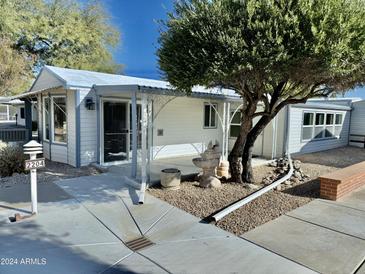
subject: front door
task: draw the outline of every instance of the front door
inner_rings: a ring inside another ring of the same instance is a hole
[[[129,125],[128,120],[129,102],[113,101],[103,101],[103,107],[104,141],[104,150],[103,154],[104,158],[104,163],[113,162],[121,162],[129,160]]]

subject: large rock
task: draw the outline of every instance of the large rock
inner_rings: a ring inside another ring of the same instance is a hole
[[[299,170],[301,167],[301,161],[297,160],[295,160],[294,159],[293,164],[294,169]]]
[[[200,181],[200,186],[206,188],[220,188],[221,186],[221,181],[217,178],[213,176],[209,176],[207,177],[205,176],[201,176]]]

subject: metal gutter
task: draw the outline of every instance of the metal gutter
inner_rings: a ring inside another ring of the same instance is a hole
[[[279,179],[267,186],[256,191],[252,193],[246,197],[232,204],[210,216],[206,218],[206,221],[211,222],[216,222],[220,220],[232,212],[238,209],[244,205],[259,197],[269,191],[280,185],[282,183],[291,178],[292,174],[293,174],[294,170],[292,162],[289,151],[289,139],[290,117],[290,106],[289,104],[287,115],[288,123],[286,135],[286,154],[288,155],[289,165],[290,168],[287,174],[283,177]]]
[[[244,205],[259,197],[269,191],[280,185],[282,183],[289,179],[292,175],[294,170],[293,167],[290,155],[288,155],[290,169],[288,173],[283,177],[267,186],[259,190],[258,190],[244,198],[230,205],[212,216],[210,221],[212,221],[216,222],[232,212],[238,209]]]

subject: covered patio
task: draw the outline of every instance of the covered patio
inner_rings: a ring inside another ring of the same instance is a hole
[[[198,155],[192,155],[194,156],[175,157],[160,159],[156,159],[151,161],[149,177],[149,184],[154,184],[160,181],[160,176],[161,170],[168,168],[175,168],[180,170],[183,178],[190,178],[195,175],[199,173],[201,170],[195,166],[192,161],[193,158],[198,157]],[[116,174],[122,175],[131,174],[132,170],[132,164],[122,164],[120,165],[114,165],[108,168],[109,172]],[[261,158],[252,158],[253,164],[252,162],[253,167],[267,164],[273,160],[269,160]],[[137,162],[137,173],[136,177],[141,179],[141,164]]]
[[[227,159],[229,148],[229,133],[232,117],[239,111],[241,99],[226,90],[220,89],[208,92],[204,89],[198,88],[188,97],[184,94],[175,90],[164,82],[158,81],[147,83],[131,85],[93,85],[96,96],[96,108],[100,115],[98,119],[98,130],[99,134],[98,143],[100,148],[98,158],[101,165],[114,165],[111,169],[120,174],[131,178],[141,184],[141,194],[148,184],[159,180],[161,170],[167,168],[177,168],[185,175],[198,173],[199,169],[193,165],[192,158],[196,157],[205,150],[209,142],[218,142],[222,152],[222,160]],[[114,124],[118,124],[120,117],[116,118],[115,114],[107,114],[109,106],[104,102],[113,101],[120,101],[120,112],[124,113],[126,108],[125,122],[121,122],[125,128],[117,133],[109,133],[109,135],[118,134],[125,142],[119,150],[125,149],[121,153],[107,154],[107,123],[113,124],[104,118],[119,119]],[[111,155],[124,157],[122,163],[104,161]],[[206,118],[214,120],[214,126],[205,128],[205,122]],[[209,114],[207,118],[206,112],[208,108]]]

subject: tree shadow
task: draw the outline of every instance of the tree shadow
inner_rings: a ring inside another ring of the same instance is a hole
[[[2,258],[17,260],[16,263],[11,264],[10,263],[0,265],[0,273],[39,274],[46,273],[62,274],[67,273],[99,273],[111,269],[112,265],[122,258],[124,254],[116,255],[115,259],[107,258],[109,251],[113,248],[117,248],[118,242],[115,246],[109,245],[72,245],[69,243],[61,241],[60,238],[42,231],[42,227],[31,221],[25,221],[18,224],[9,224],[8,227],[4,227],[0,232],[0,253]],[[112,273],[136,273],[131,269],[119,264],[117,271]],[[110,252],[111,256],[116,253]],[[104,253],[105,255],[99,256]]]
[[[306,182],[286,189],[282,191],[282,192],[295,196],[305,197],[312,198],[319,198],[320,196],[320,183],[318,178]]]

